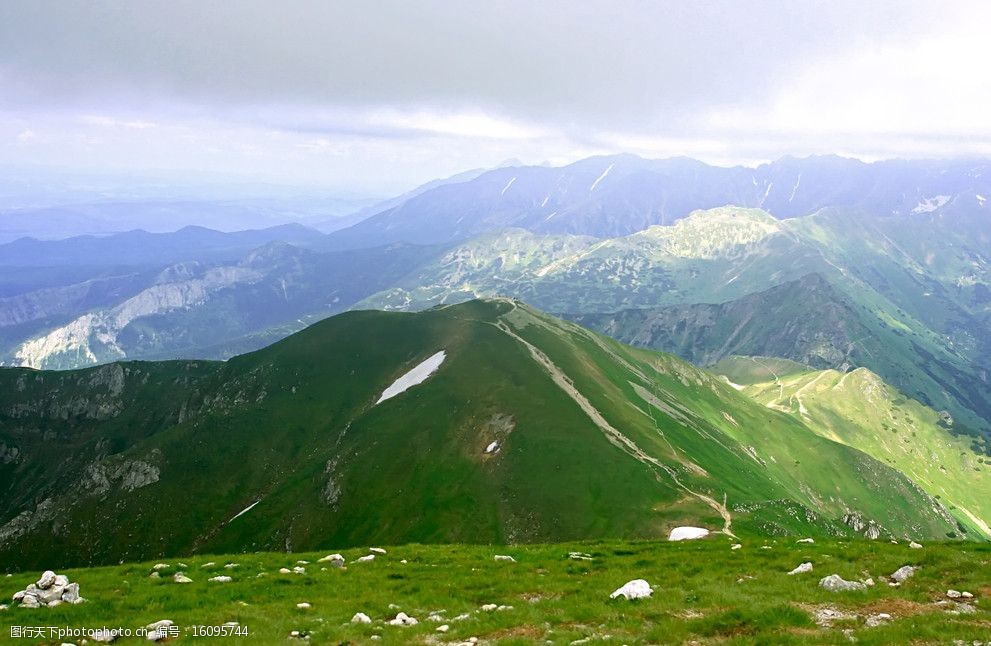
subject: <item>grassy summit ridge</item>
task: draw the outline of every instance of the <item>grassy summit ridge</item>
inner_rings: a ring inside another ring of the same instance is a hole
[[[0,435],[4,458],[0,467],[0,558],[42,568],[209,551],[297,550],[372,543],[541,542],[609,537],[657,538],[676,525],[694,524],[731,533],[842,535],[865,523],[880,536],[923,539],[958,531],[958,519],[903,474],[856,449],[821,437],[796,418],[754,402],[716,377],[672,356],[631,348],[508,299],[492,299],[415,313],[353,312],[330,318],[267,348],[223,362],[132,362],[70,372],[0,370]],[[383,391],[405,372],[443,349],[447,356],[434,375],[398,396],[376,404]]]

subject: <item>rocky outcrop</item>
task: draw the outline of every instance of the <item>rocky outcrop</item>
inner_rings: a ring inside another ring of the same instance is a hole
[[[54,607],[64,603],[77,604],[82,603],[86,600],[81,597],[79,584],[71,582],[66,576],[57,574],[50,570],[46,570],[36,582],[28,585],[25,589],[13,594],[13,601],[25,608]]]

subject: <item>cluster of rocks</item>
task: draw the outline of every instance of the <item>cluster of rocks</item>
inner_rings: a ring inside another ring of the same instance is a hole
[[[44,572],[36,583],[30,584],[23,590],[13,594],[13,601],[26,608],[36,608],[44,606],[54,607],[63,603],[78,604],[86,600],[80,596],[79,583],[73,583],[64,575],[59,575],[49,570]]]

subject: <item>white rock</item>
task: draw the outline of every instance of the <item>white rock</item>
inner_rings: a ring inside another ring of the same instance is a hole
[[[150,641],[159,641],[168,637],[169,637],[169,628],[175,624],[171,620],[165,619],[153,623],[146,626],[146,638]]]
[[[28,608],[37,608],[41,605],[38,599],[35,595],[31,594],[27,594],[21,599],[20,603],[21,607]]]
[[[150,573],[149,578],[160,578],[160,574],[158,571],[154,571]]]
[[[915,575],[916,567],[907,565],[901,567],[891,575],[891,579],[900,584]]]
[[[958,599],[962,597],[962,593],[956,590],[950,589],[946,591],[946,596],[951,599]]]
[[[225,576],[222,575],[209,578],[208,581],[213,582],[224,583],[231,582],[233,579],[229,576]]]
[[[284,574],[290,574],[291,572],[292,571],[288,568],[287,568],[284,567],[279,569],[279,573]]]
[[[309,609],[312,607],[310,603],[306,602],[301,602],[296,604],[296,608],[303,610]]]
[[[710,532],[706,529],[697,527],[684,526],[686,527],[676,527],[670,532],[668,540],[670,541],[693,540],[704,538],[708,536]]]
[[[463,613],[456,616],[451,620],[454,621],[463,621],[471,618],[471,615],[468,613]]]
[[[494,555],[494,560],[502,562],[510,562],[515,563],[516,561],[512,556],[506,555],[500,555],[496,554],[498,555]]]
[[[0,604],[0,611],[5,611],[8,609],[8,605],[6,604]]]
[[[12,600],[16,602],[21,601],[27,593],[25,590],[22,590],[17,592],[12,596]]]
[[[401,626],[411,626],[416,625],[419,623],[417,619],[409,616],[403,612],[399,612],[394,619],[388,621],[388,625]]]
[[[55,607],[62,604],[63,603],[61,599],[54,599],[45,604],[49,607]]]
[[[239,567],[239,564],[235,563],[228,563],[224,565],[225,570],[226,569],[233,569]]]
[[[67,586],[70,582],[67,576],[63,575],[57,575],[53,584],[54,586],[63,587]]]
[[[296,566],[291,569],[293,573],[302,575],[305,574],[305,570],[306,569],[301,566]]]
[[[589,561],[593,561],[593,557],[590,554],[578,552],[569,552],[568,558],[572,560]]]
[[[371,620],[369,616],[362,612],[358,612],[351,618],[351,623],[370,624]]]
[[[498,606],[497,604],[485,604],[480,607],[481,612],[491,612],[497,610]]]
[[[106,643],[110,643],[114,641],[118,638],[119,634],[116,630],[106,629],[101,628],[90,634],[90,639],[97,642]]]
[[[855,581],[847,581],[838,575],[832,574],[820,580],[819,585],[824,589],[835,592],[840,591],[860,591],[865,590],[867,586],[864,583]]]
[[[184,572],[177,572],[174,576],[174,583],[185,584],[191,583],[194,581],[187,576],[186,576]]]
[[[813,571],[813,566],[811,562],[804,562],[792,570],[787,574],[792,575],[806,573]]]
[[[372,548],[369,548],[369,552],[376,554],[383,555],[387,554],[386,550],[381,548],[374,547],[370,547]]]
[[[329,562],[335,567],[342,568],[345,564],[345,558],[341,554],[333,553],[322,558],[317,562]]]
[[[56,579],[56,575],[52,570],[48,570],[44,572],[36,583],[37,588],[41,590],[45,590],[52,586]]]
[[[308,565],[310,562],[306,560],[298,560],[296,563],[299,565]]]
[[[975,596],[973,594],[967,591],[962,591],[961,593],[961,597],[965,599],[971,599]]]
[[[154,565],[152,569],[157,571],[159,570],[166,569],[170,567],[170,565],[162,563],[159,563]]]
[[[742,544],[740,544],[739,543],[731,546],[731,550],[738,550],[742,548]]]
[[[648,582],[642,579],[636,579],[628,582],[610,594],[610,598],[614,599],[619,597],[623,597],[628,600],[648,598],[652,595],[652,590]]]
[[[512,610],[515,608],[513,606],[509,605],[500,605],[495,609],[498,611],[507,611]]]
[[[910,542],[909,547],[913,549],[922,549],[922,545],[914,541]]]
[[[441,625],[436,628],[436,632],[446,633],[450,629],[449,625],[445,624]]]
[[[374,560],[375,559],[375,555],[374,554],[370,554],[370,555],[363,556],[356,559],[356,562],[369,562]]]
[[[215,562],[208,562],[203,564],[199,567],[204,568],[213,567],[217,566]]]
[[[805,538],[797,540],[797,543],[802,544],[814,544],[815,542],[813,538]]]

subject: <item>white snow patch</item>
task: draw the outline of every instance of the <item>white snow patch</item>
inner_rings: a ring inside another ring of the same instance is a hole
[[[380,403],[404,392],[408,389],[423,382],[436,371],[446,358],[446,352],[442,350],[432,355],[399,378],[385,390],[375,404]]]
[[[979,206],[983,207],[987,200],[987,198],[980,194],[976,194],[975,196],[979,204]]]
[[[608,175],[612,168],[613,168],[614,164],[610,164],[600,176],[594,181],[589,190],[590,192],[594,191],[598,184]]]
[[[703,528],[686,526],[684,527],[678,527],[672,530],[669,535],[669,541],[694,540],[704,538],[710,534],[709,530]]]
[[[548,194],[543,200],[540,205],[542,207],[546,206],[547,202],[548,203],[550,196],[550,194]]]
[[[245,514],[252,509],[262,501],[259,499],[242,510],[233,517],[227,522],[230,522],[239,517]]]
[[[506,192],[512,185],[516,180],[517,179],[514,175],[509,181],[501,191],[501,195],[504,195]]]
[[[793,200],[800,185],[801,179],[801,174],[799,174],[796,183],[793,188],[788,201],[790,204]]]
[[[951,196],[947,195],[936,195],[936,196],[922,200],[912,209],[912,213],[927,213],[932,212],[945,205],[951,200]]]
[[[499,451],[499,441],[493,441],[486,447],[485,452],[486,454],[490,454]]]

